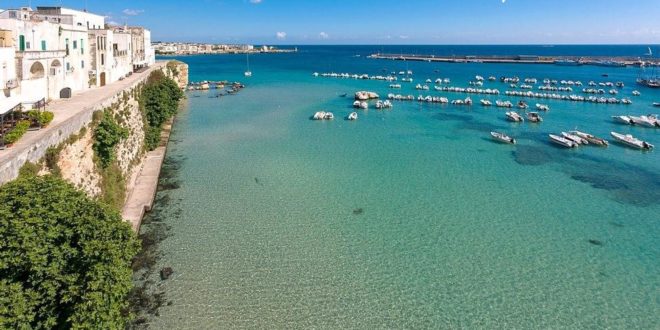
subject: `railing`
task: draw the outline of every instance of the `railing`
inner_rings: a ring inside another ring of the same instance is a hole
[[[53,50],[51,51],[29,51],[17,52],[16,55],[17,58],[21,58],[25,60],[35,60],[48,59],[66,57],[66,50]]]

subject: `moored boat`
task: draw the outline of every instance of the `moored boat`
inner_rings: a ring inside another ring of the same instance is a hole
[[[635,125],[646,127],[658,127],[659,125],[658,121],[656,117],[652,115],[647,115],[649,116],[630,116],[630,118]]]
[[[564,138],[574,142],[578,144],[578,145],[582,144],[586,145],[589,144],[588,140],[582,138],[576,135],[565,132],[561,132],[561,136]]]
[[[488,100],[483,99],[481,100],[480,101],[481,105],[484,106],[492,106],[492,102]]]
[[[542,117],[536,112],[529,112],[527,115],[527,117],[530,122],[539,123],[543,121]]]
[[[312,118],[314,120],[324,120],[326,115],[326,112],[324,111],[319,111],[315,113]]]
[[[630,117],[628,116],[623,115],[620,115],[616,116],[612,116],[612,119],[617,122],[630,125],[633,125],[634,123]]]
[[[567,139],[563,137],[552,134],[549,134],[550,141],[554,143],[562,146],[568,148],[574,148],[578,146],[578,144],[573,141]]]
[[[548,105],[538,103],[535,105],[537,110],[542,111],[549,111],[550,109]]]
[[[629,134],[624,135],[616,132],[611,132],[611,136],[618,142],[622,144],[635,149],[644,150],[650,150],[654,148],[652,144],[638,139]]]
[[[357,120],[358,116],[357,112],[352,112],[347,116],[347,120]]]
[[[494,139],[497,141],[510,144],[516,144],[516,140],[513,138],[503,133],[497,132],[490,132],[491,135],[493,139]]]
[[[334,118],[334,116],[332,112],[325,112],[324,118],[322,119],[329,120],[333,120]]]
[[[586,140],[591,144],[599,146],[608,146],[609,142],[606,140],[595,136],[591,134],[575,130],[568,132],[571,134],[579,137]]]
[[[518,122],[522,122],[524,121],[523,117],[518,114],[518,113],[514,111],[504,113],[509,121]]]

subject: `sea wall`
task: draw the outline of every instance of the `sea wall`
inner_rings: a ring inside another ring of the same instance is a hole
[[[108,203],[120,210],[138,180],[148,154],[145,145],[145,120],[139,104],[140,92],[152,71],[160,70],[182,87],[188,83],[188,67],[185,63],[172,61],[167,63],[157,63],[150,70],[119,86],[110,85],[102,88],[116,88],[111,93],[94,98],[87,94],[57,103],[54,107],[56,118],[51,126],[27,136],[25,141],[0,153],[0,185],[18,177],[20,169],[28,162],[38,165],[42,174],[49,173],[57,174],[94,198],[101,199],[112,195]],[[116,155],[112,168],[101,168],[94,152],[94,130],[105,112],[109,112],[120,127],[128,133],[115,147]],[[76,109],[77,113],[68,117],[64,114],[57,120],[60,108],[67,112],[67,105],[72,106],[84,105]],[[85,102],[86,97],[90,102]]]

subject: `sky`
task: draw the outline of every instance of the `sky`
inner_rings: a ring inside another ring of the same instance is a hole
[[[14,8],[30,4],[34,7],[56,5],[77,9],[87,8],[92,12],[107,16],[107,22],[144,26],[152,30],[153,41],[181,41],[219,43],[280,44],[292,45],[313,44],[577,44],[660,44],[660,0],[413,0],[147,0],[74,0],[28,1],[0,0],[0,8]]]

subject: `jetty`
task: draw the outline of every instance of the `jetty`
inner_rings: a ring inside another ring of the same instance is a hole
[[[443,56],[424,54],[398,54],[376,53],[367,57],[371,59],[376,59],[406,61],[440,62],[443,63],[489,63],[534,64],[555,64],[584,65],[607,66],[639,66],[643,64],[647,66],[660,66],[660,60],[654,59],[647,59],[643,60],[639,57],[623,57],[601,56],[549,56],[527,55],[459,55]]]

